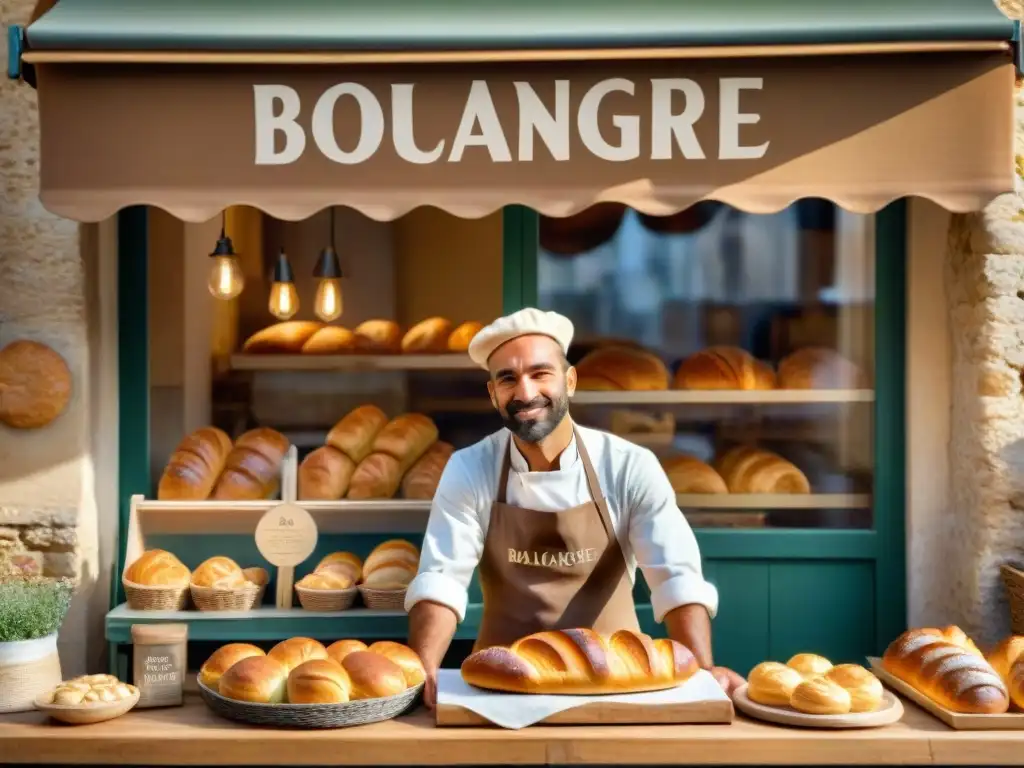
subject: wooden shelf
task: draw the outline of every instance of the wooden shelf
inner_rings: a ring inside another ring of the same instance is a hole
[[[577,391],[572,398],[573,403],[581,405],[664,405],[687,404],[789,404],[793,405],[823,403],[866,403],[875,401],[874,390],[857,389],[853,390],[768,390],[758,391],[736,390],[667,390],[645,391]]]
[[[422,534],[425,529],[431,505],[429,500],[382,499],[362,501],[345,500],[333,501],[296,501],[298,505],[308,510],[316,522],[319,532],[328,534],[366,532],[394,534],[401,533]]]
[[[343,355],[234,354],[230,359],[231,369],[241,371],[446,371],[481,370],[466,354],[454,353],[445,355]]]
[[[871,509],[872,501],[870,494],[677,494],[676,500],[679,507],[684,510],[690,509]]]

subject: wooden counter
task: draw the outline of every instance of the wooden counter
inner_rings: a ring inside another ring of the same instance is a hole
[[[89,726],[65,726],[50,723],[36,713],[0,716],[0,763],[70,765],[75,764],[199,766],[210,765],[447,765],[646,764],[671,765],[730,764],[1024,765],[1024,732],[954,732],[909,702],[902,722],[886,728],[860,731],[811,731],[768,726],[740,718],[731,725],[695,726],[535,727],[513,732],[495,728],[436,728],[424,709],[398,720],[355,728],[324,731],[284,731],[238,725],[215,716],[192,694],[183,708],[135,711],[115,721]]]

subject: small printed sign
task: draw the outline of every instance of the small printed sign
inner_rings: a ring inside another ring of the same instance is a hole
[[[266,512],[257,525],[255,535],[256,545],[261,555],[272,565],[278,567],[294,567],[306,560],[314,552],[318,535],[315,521],[305,509],[294,504],[284,503]]]

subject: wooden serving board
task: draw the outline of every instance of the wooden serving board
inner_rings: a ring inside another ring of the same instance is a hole
[[[880,657],[868,657],[872,671],[883,683],[924,709],[950,727],[957,730],[1024,730],[1024,713],[1010,712],[1003,714],[966,714],[954,712],[940,705],[905,682],[884,669]]]
[[[853,713],[829,715],[817,715],[804,713],[788,708],[766,706],[753,701],[747,695],[748,685],[743,685],[734,692],[733,696],[736,707],[745,714],[756,719],[775,724],[802,727],[826,729],[842,729],[871,728],[889,725],[899,721],[903,717],[904,709],[898,698],[891,691],[885,691],[882,707],[874,712]]]
[[[732,703],[728,701],[697,702],[666,704],[632,704],[609,702],[594,702],[557,713],[535,724],[537,725],[656,724],[727,724],[732,722],[734,715]],[[494,726],[491,722],[472,711],[456,705],[438,703],[435,712],[437,726]]]

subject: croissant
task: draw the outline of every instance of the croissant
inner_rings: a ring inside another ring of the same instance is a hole
[[[510,646],[495,646],[475,652],[464,661],[461,668],[462,677],[468,684],[487,689],[518,693],[551,694],[594,694],[659,690],[674,687],[686,681],[697,672],[699,666],[690,649],[670,639],[654,639],[638,631],[622,630],[605,637],[590,629],[565,629],[539,632],[516,641]]]

